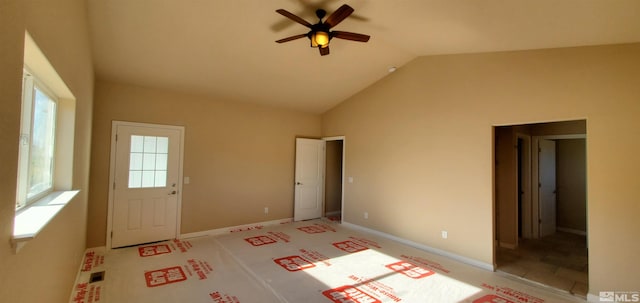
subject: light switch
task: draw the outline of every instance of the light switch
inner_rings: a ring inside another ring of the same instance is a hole
[[[353,177],[348,177],[348,181],[349,183],[353,183],[354,180]]]
[[[190,177],[184,177],[183,183],[185,184],[189,184],[190,182]]]

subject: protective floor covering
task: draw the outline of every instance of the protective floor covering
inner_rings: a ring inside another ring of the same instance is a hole
[[[162,303],[166,302],[239,303],[297,302],[314,303],[348,302],[353,303],[406,302],[540,303],[545,302],[585,302],[579,299],[417,249],[374,235],[353,230],[331,221],[316,220],[263,227],[258,227],[213,237],[204,237],[170,241],[107,251],[103,248],[87,249],[70,301],[74,303],[116,303],[137,302]],[[104,278],[101,282],[99,273],[104,271]]]

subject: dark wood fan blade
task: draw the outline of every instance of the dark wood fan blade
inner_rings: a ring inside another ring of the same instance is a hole
[[[346,18],[354,12],[354,9],[348,5],[344,4],[329,16],[324,23],[324,24],[328,25],[329,29],[335,26]]]
[[[276,41],[278,43],[282,43],[294,40],[305,37],[308,35],[306,34],[299,34],[301,35],[297,35],[281,39]]]
[[[349,32],[339,31],[332,31],[331,33],[332,37],[342,39],[361,42],[367,42],[370,38],[370,36],[368,35],[361,34]]]
[[[309,28],[313,27],[312,26],[312,24],[301,18],[283,9],[277,9],[276,12],[292,20]]]
[[[327,47],[318,47],[319,51],[321,56],[329,55],[330,51],[329,50],[329,46],[325,46]]]

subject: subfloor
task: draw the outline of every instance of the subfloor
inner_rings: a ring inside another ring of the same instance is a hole
[[[498,248],[497,257],[498,270],[515,275],[565,291],[580,297],[585,298],[588,291],[588,257],[586,236],[562,232],[558,232],[553,235],[538,239],[520,239],[519,245],[517,249]]]
[[[420,250],[374,234],[363,232],[329,220],[314,220],[237,229],[221,235],[168,241],[114,250],[95,248],[87,249],[69,302],[102,303],[167,303],[171,302],[210,303],[266,303],[270,302],[311,303],[351,302],[356,303],[406,302],[411,303],[434,302],[512,303],[529,302],[585,302],[578,298],[507,275],[461,263],[445,257]]]

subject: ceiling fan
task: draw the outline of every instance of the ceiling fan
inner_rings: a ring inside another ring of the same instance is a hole
[[[344,4],[325,19],[324,23],[322,20],[326,15],[326,11],[322,9],[316,10],[316,14],[319,19],[318,23],[312,24],[301,18],[283,9],[276,10],[276,12],[292,20],[309,28],[309,33],[296,35],[275,41],[281,43],[287,42],[301,38],[306,37],[311,40],[311,47],[318,48],[321,56],[329,55],[329,43],[331,39],[336,38],[361,42],[366,42],[370,39],[369,35],[355,33],[342,31],[331,31],[329,30],[345,19],[354,12],[354,9],[348,5]]]

